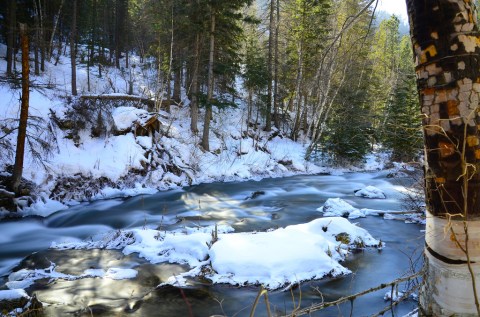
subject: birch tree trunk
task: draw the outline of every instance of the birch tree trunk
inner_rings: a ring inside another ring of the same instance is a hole
[[[425,177],[427,213],[425,260],[426,272],[425,282],[420,295],[421,316],[479,316],[480,312],[477,293],[477,286],[480,281],[480,127],[479,105],[480,95],[480,39],[476,11],[472,0],[406,0],[407,4],[416,65],[417,82],[423,119],[426,164],[425,169]]]

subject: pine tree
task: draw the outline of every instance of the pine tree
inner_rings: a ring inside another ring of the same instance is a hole
[[[418,114],[419,104],[416,85],[413,61],[411,57],[412,48],[409,36],[404,36],[401,41],[398,56],[397,80],[394,88],[393,97],[386,110],[387,118],[383,134],[382,141],[386,148],[392,151],[391,160],[407,162],[416,158],[420,153],[422,144],[421,121]]]

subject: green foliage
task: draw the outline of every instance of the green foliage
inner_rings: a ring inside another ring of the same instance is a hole
[[[346,87],[339,93],[342,97],[342,103],[335,105],[335,113],[327,123],[328,129],[323,139],[323,149],[336,164],[353,164],[361,161],[371,148],[371,140],[373,133],[371,119],[369,116],[370,111],[368,107],[368,103],[364,102],[367,97],[365,90],[354,91]]]
[[[219,109],[223,109],[229,107],[237,108],[237,104],[230,99],[232,98],[228,98],[223,96],[218,96],[218,97],[211,100],[209,104],[212,106],[216,107]],[[198,93],[197,95],[200,107],[205,107],[208,103],[208,101],[207,94],[203,93]]]
[[[395,161],[407,161],[415,159],[419,155],[422,144],[421,122],[419,115],[419,103],[413,63],[411,56],[411,44],[408,36],[404,36],[400,44],[399,55],[398,79],[394,88],[393,97],[387,108],[387,119],[385,125],[382,141],[386,148],[392,151],[391,159]]]

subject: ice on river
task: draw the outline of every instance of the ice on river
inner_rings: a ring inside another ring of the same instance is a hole
[[[141,228],[122,232],[121,236],[128,237],[124,239],[114,236],[115,243],[109,243],[102,239],[101,245],[122,249],[125,254],[136,253],[153,263],[166,262],[190,265],[190,271],[171,277],[166,284],[186,286],[188,277],[202,276],[216,283],[226,283],[236,285],[261,284],[270,289],[274,289],[308,280],[351,273],[339,263],[347,257],[352,248],[362,248],[368,246],[379,246],[380,242],[374,238],[365,230],[340,217],[317,219],[305,224],[293,225],[265,232],[232,233],[233,228],[227,226],[188,228],[168,232]],[[94,248],[98,243],[70,243],[68,244],[54,244],[51,246],[58,249],[73,248]],[[125,241],[122,245],[119,241]]]
[[[16,291],[20,294],[22,294],[23,289],[27,288],[34,284],[36,280],[43,279],[50,279],[51,281],[59,279],[68,280],[76,280],[86,278],[107,278],[115,280],[126,279],[131,279],[136,277],[138,273],[137,270],[125,268],[109,268],[105,271],[104,269],[88,269],[83,272],[83,274],[78,275],[66,274],[56,271],[56,265],[52,262],[49,268],[41,269],[24,269],[11,273],[8,278],[6,285],[11,291]]]

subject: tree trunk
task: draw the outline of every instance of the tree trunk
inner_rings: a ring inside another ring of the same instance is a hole
[[[274,36],[275,30],[274,32],[275,24],[274,16],[275,10],[275,0],[270,0],[270,7],[269,26],[268,49],[268,59],[267,63],[268,75],[267,96],[266,107],[266,116],[265,118],[266,122],[265,131],[271,131],[271,121],[272,99],[272,90],[273,92],[272,81],[273,77],[272,75],[273,71],[272,67],[273,63],[274,40]]]
[[[278,57],[279,51],[279,42],[278,35],[279,37],[280,14],[280,7],[279,0],[276,0],[276,18],[275,33],[274,66],[274,80],[273,95],[274,117],[274,123],[276,128],[279,129],[280,127],[280,116],[279,112],[278,91],[278,77],[279,55]]]
[[[58,12],[54,19],[53,29],[51,35],[48,48],[47,49],[47,59],[49,59],[50,60],[53,53],[53,43],[57,27],[60,20],[61,12],[63,7],[64,1],[65,0],[62,0],[60,4]]]
[[[34,17],[35,25],[34,56],[34,73],[37,77],[40,73],[39,54],[38,55],[40,43],[40,19],[39,17],[41,13],[37,4],[37,1],[34,1],[34,7],[35,15]]]
[[[72,95],[75,96],[77,95],[76,78],[76,50],[75,46],[76,38],[76,29],[77,25],[76,21],[77,13],[77,0],[73,0],[72,5],[72,19],[71,23],[70,42],[70,48],[71,70],[71,85]]]
[[[210,48],[209,55],[208,78],[208,82],[207,101],[204,121],[204,125],[202,141],[202,146],[205,151],[209,151],[209,138],[210,122],[212,118],[212,104],[213,100],[214,80],[213,72],[214,62],[215,35],[215,13],[212,8],[210,24]]]
[[[29,102],[29,48],[27,27],[25,23],[20,25],[22,56],[22,93],[20,115],[15,160],[12,178],[12,188],[16,195],[19,196],[21,190],[20,186],[23,172],[24,155],[27,126]]]
[[[174,75],[173,82],[174,80],[173,94],[172,99],[173,99],[175,103],[179,104],[181,101],[181,83],[182,69],[180,52],[178,48],[179,43],[178,45],[177,43],[175,50],[176,51],[174,55],[173,62],[173,77]]]
[[[7,70],[6,72],[7,76],[11,76],[13,73],[12,69],[13,69],[14,60],[15,40],[16,16],[16,1],[8,1],[9,5],[8,6],[7,22],[8,26],[7,37],[7,54],[6,58],[7,62]]]
[[[192,132],[196,134],[198,131],[198,125],[197,127],[198,119],[198,95],[199,91],[198,72],[199,65],[200,59],[200,33],[197,32],[195,39],[195,47],[194,66],[192,78],[192,87],[191,92],[192,90],[191,102],[190,106],[191,120],[190,128]]]
[[[46,3],[42,5],[42,4],[41,0],[38,0],[39,23],[39,37],[40,39],[38,45],[39,43],[40,53],[40,69],[43,73],[45,70],[45,44],[46,46],[45,39],[45,30],[44,26],[45,8]]]
[[[438,0],[434,2],[425,0],[407,0],[407,5],[411,28],[411,35],[416,61],[417,84],[422,108],[426,158],[425,175],[427,215],[425,259],[426,272],[425,283],[420,294],[420,313],[427,316],[480,316],[480,309],[478,299],[477,286],[480,281],[480,192],[480,141],[479,134],[480,120],[479,111],[480,89],[480,39],[474,2],[467,0]]]

